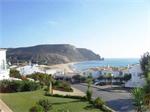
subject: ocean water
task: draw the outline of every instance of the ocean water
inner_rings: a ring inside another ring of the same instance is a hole
[[[132,58],[121,59],[119,58],[120,59],[115,58],[117,59],[106,59],[102,61],[86,61],[77,63],[73,65],[72,65],[75,70],[80,71],[90,68],[95,67],[109,66],[108,65],[110,66],[117,67],[125,67],[129,65],[138,64],[139,63],[139,59],[135,58],[130,59]]]

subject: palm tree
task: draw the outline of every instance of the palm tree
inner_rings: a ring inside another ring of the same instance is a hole
[[[137,112],[143,112],[144,108],[144,92],[142,88],[135,88],[134,90],[133,88],[131,95],[132,93],[134,105],[136,108]]]
[[[88,76],[86,81],[88,85],[88,87],[86,93],[87,100],[90,102],[92,98],[92,94],[91,85],[93,81],[93,80],[92,76]]]
[[[112,87],[112,79],[113,77],[111,73],[109,73],[105,75],[105,77],[109,82],[111,85]]]

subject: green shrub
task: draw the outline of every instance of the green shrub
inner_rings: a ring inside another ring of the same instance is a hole
[[[53,85],[53,89],[58,90],[69,92],[73,92],[73,89],[72,89],[70,84],[65,81],[55,81],[55,83]]]
[[[3,80],[1,81],[0,82],[0,92],[5,93],[21,92],[26,91],[31,91],[36,90],[40,88],[40,84],[32,81],[26,81],[28,80],[23,81],[13,80],[14,81],[7,80]]]
[[[51,102],[47,99],[42,99],[41,101],[40,99],[38,103],[37,101],[37,104],[43,107],[44,111],[44,112],[48,112],[52,107],[52,106]]]
[[[36,106],[31,107],[29,111],[30,112],[44,112],[44,111],[43,107],[39,105],[34,105]]]
[[[99,97],[98,97],[93,101],[93,105],[97,108],[102,109],[104,104],[105,104],[103,100]]]
[[[12,77],[21,79],[22,76],[21,75],[19,71],[15,69],[10,69],[10,75],[9,73],[10,77]]]

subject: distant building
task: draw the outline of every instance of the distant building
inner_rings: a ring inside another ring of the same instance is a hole
[[[125,87],[141,87],[145,84],[145,80],[143,74],[142,76],[142,72],[140,64],[135,64],[137,65],[133,65],[130,69],[129,67],[129,73],[131,74],[131,78],[125,85]]]
[[[9,79],[9,70],[7,66],[6,55],[6,50],[4,49],[0,49],[0,80]]]

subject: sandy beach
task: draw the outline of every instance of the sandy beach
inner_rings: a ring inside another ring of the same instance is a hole
[[[53,69],[53,68],[62,69],[67,73],[74,73],[75,71],[71,66],[76,63],[68,63],[66,64],[60,64],[49,66],[49,67]]]
[[[44,65],[41,65],[39,66],[45,68],[50,69],[60,69],[65,71],[65,73],[75,73],[75,71],[72,67],[72,65],[76,63],[77,62],[70,62],[72,63],[60,64],[52,65],[48,66]]]

